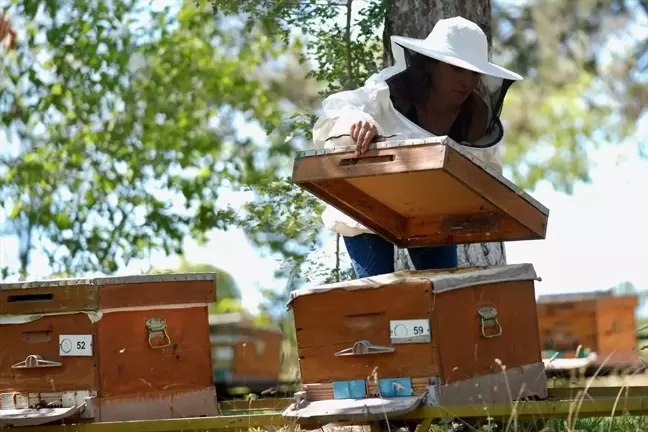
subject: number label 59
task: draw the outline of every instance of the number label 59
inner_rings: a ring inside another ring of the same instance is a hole
[[[431,341],[430,326],[429,319],[414,319],[410,320],[390,320],[390,329],[391,341],[393,344],[412,343],[428,343]]]

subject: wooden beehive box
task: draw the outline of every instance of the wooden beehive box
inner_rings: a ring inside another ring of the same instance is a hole
[[[219,393],[223,394],[232,388],[243,387],[249,392],[259,393],[277,385],[280,372],[283,335],[281,330],[272,326],[261,325],[254,322],[251,316],[241,313],[227,313],[225,314],[213,314],[209,316],[212,357],[214,372],[214,379]]]
[[[549,210],[448,137],[437,137],[423,140],[398,141],[373,144],[368,152],[358,158],[353,155],[354,147],[312,150],[299,153],[294,162],[292,181],[399,247],[409,247],[499,241],[545,239]]]
[[[61,417],[78,414],[96,421],[115,421],[217,415],[216,396],[212,381],[207,305],[215,300],[215,276],[211,274],[166,274],[55,280],[0,284],[0,409],[0,421],[13,422],[38,404],[47,403],[59,410],[30,418],[29,422],[45,422],[49,414]]]
[[[296,291],[292,293],[290,305],[294,313],[301,379],[310,401],[323,401],[391,397],[416,404],[420,397],[434,400],[441,405],[499,403],[510,401],[509,393],[521,397],[529,396],[546,397],[546,384],[540,350],[534,288],[535,272],[531,263],[485,268],[467,268],[448,271],[421,271],[401,272]],[[308,414],[300,411],[297,417],[306,418]],[[498,361],[507,368],[505,374]]]
[[[608,362],[615,362],[615,356],[622,362],[633,359],[638,362],[635,311],[638,304],[638,297],[633,295],[616,296],[611,292],[593,292],[569,294],[539,296],[537,310],[542,347],[546,358],[556,354],[564,358],[576,357],[581,352],[589,350],[597,354],[600,359],[612,355]],[[635,352],[634,356],[628,355]]]

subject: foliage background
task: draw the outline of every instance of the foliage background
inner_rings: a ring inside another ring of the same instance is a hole
[[[382,33],[388,1],[361,0],[237,0],[152,2],[128,0],[4,1],[0,4],[19,34],[15,51],[3,49],[0,59],[0,111],[4,144],[0,150],[0,234],[19,238],[18,268],[0,265],[3,277],[27,277],[35,254],[46,255],[52,275],[111,274],[134,260],[147,260],[155,249],[182,255],[182,240],[188,236],[203,242],[210,231],[243,228],[254,245],[284,262],[280,275],[288,281],[284,292],[267,291],[261,315],[282,322],[291,335],[291,322],[284,309],[287,292],[307,282],[322,282],[353,277],[343,254],[322,255],[321,204],[289,182],[292,154],[309,146],[310,131],[322,97],[341,89],[356,87],[384,65]],[[576,183],[589,181],[591,148],[614,145],[632,135],[648,103],[648,3],[644,0],[540,0],[513,2],[493,1],[493,59],[528,78],[511,90],[503,114],[507,134],[502,146],[507,176],[529,191],[544,179],[569,194]],[[250,199],[240,208],[222,199],[223,190],[236,190]],[[220,311],[241,308],[235,288],[224,294]],[[254,140],[249,129],[265,130],[265,140]],[[647,156],[646,140],[638,142],[637,153]]]

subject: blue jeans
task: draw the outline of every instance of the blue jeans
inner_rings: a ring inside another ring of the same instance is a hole
[[[357,278],[369,277],[394,272],[394,245],[376,234],[362,234],[352,237],[343,236],[347,251],[351,259]],[[458,268],[457,245],[445,245],[436,247],[409,248],[408,252],[416,270],[423,270],[453,268]]]

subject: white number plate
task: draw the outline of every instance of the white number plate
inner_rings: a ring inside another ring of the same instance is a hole
[[[415,319],[413,320],[394,320],[390,321],[391,344],[416,343],[427,343],[431,342],[430,322],[429,319]]]
[[[74,335],[59,335],[59,356],[92,356],[93,354],[92,335],[83,335],[78,334]]]

